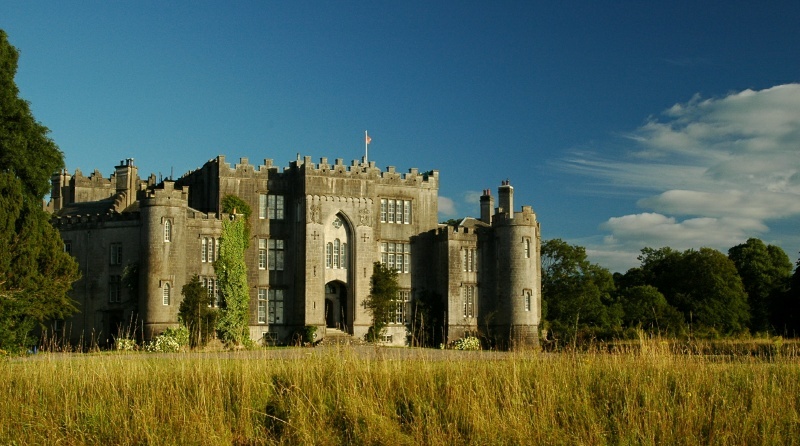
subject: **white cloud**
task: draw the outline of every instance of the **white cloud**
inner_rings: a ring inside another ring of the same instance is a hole
[[[447,197],[439,195],[438,200],[438,212],[440,216],[445,217],[453,217],[457,215],[457,212],[455,204],[453,200]]]
[[[769,223],[780,219],[800,222],[800,84],[789,84],[758,91],[747,90],[719,98],[703,99],[696,95],[689,102],[675,105],[624,137],[633,144],[623,158],[615,159],[578,152],[562,162],[561,166],[571,172],[599,179],[608,193],[640,194],[636,204],[646,212],[610,218],[599,226],[607,234],[601,243],[586,248],[593,258],[612,261],[618,270],[637,265],[635,258],[641,248],[666,246],[682,249],[710,246],[724,251],[752,236],[759,236],[771,230]],[[793,240],[793,234],[770,232],[772,243]]]

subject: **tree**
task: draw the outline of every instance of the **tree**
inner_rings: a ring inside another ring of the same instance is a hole
[[[244,258],[247,241],[245,219],[237,218],[230,221],[223,221],[220,242],[219,255],[214,265],[218,280],[219,289],[223,300],[223,305],[217,323],[217,328],[223,341],[230,345],[237,346],[250,344],[248,325],[249,313],[249,291],[247,283],[247,268]]]
[[[609,332],[621,326],[622,308],[613,296],[614,284],[612,276],[608,270],[588,261],[584,247],[570,245],[560,239],[553,239],[542,243],[542,289],[543,305],[546,309],[545,317],[555,335],[567,341],[582,333],[600,334],[597,330]]]
[[[410,317],[407,323],[407,329],[411,336],[411,346],[431,347],[436,346],[443,342],[444,317],[446,310],[445,302],[440,294],[430,290],[422,290],[415,297],[411,304],[411,312]]]
[[[774,331],[776,326],[780,327],[780,319],[785,310],[781,304],[783,294],[788,290],[789,282],[792,272],[792,265],[788,257],[781,248],[773,245],[766,246],[760,239],[750,238],[745,243],[732,247],[728,252],[728,257],[733,261],[744,285],[751,314],[750,327],[753,332],[768,333]]]
[[[681,253],[668,248],[655,249],[644,248],[641,256],[643,275],[648,284],[656,287],[666,298],[669,303],[683,313],[685,322],[708,333],[736,334],[747,330],[750,316],[743,284],[733,262],[720,252],[710,248],[702,248],[698,250],[688,250]]]
[[[783,334],[794,337],[800,336],[800,259],[798,259],[794,272],[791,276],[789,290],[784,293],[778,305],[783,309],[780,314],[778,327],[781,329],[781,334]]]
[[[370,295],[365,300],[363,304],[366,309],[370,312],[373,321],[367,335],[367,340],[371,342],[378,342],[384,334],[385,330],[389,323],[389,314],[391,307],[398,296],[399,288],[397,277],[397,271],[377,262],[373,263],[373,273],[371,279]]]
[[[14,81],[18,58],[17,50],[8,42],[6,33],[0,29],[0,349],[16,351],[33,341],[30,335],[33,328],[50,320],[66,318],[77,310],[67,293],[79,275],[76,262],[64,251],[60,234],[49,224],[49,215],[42,210],[42,199],[48,191],[51,174],[63,167],[63,154],[48,136],[49,130],[37,122],[31,113],[27,102],[18,97],[18,90]]]
[[[184,297],[179,308],[179,319],[187,328],[189,332],[189,343],[192,348],[205,345],[212,336],[215,330],[217,310],[210,307],[211,299],[206,288],[202,284],[199,279],[198,275],[194,275],[188,284],[183,285],[181,293]]]
[[[639,328],[653,334],[662,334],[677,335],[683,331],[683,315],[669,304],[663,294],[654,287],[649,285],[637,285],[619,289],[620,300],[624,313],[623,320],[626,327]]]

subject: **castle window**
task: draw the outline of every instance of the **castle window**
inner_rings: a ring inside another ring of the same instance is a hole
[[[265,270],[267,267],[267,239],[258,239],[258,268],[261,270]]]
[[[164,222],[164,241],[166,242],[170,242],[172,238],[172,225],[171,220],[167,219]]]
[[[219,294],[216,279],[211,277],[203,277],[201,282],[203,287],[207,289],[208,305],[210,307],[214,307],[218,306],[219,302]]]
[[[209,238],[205,237],[201,239],[201,262],[205,263],[206,262],[208,261],[207,255]]]
[[[169,282],[165,282],[163,283],[162,292],[162,304],[165,305],[170,305],[171,293],[171,287]]]
[[[269,256],[268,260],[269,270],[275,270],[280,271],[284,270],[284,240],[274,239],[269,239],[268,242]]]
[[[462,271],[464,272],[468,271],[468,256],[466,248],[461,250],[462,254]]]
[[[403,223],[406,224],[411,224],[411,201],[407,200],[405,201],[404,202],[404,214]]]
[[[388,212],[387,210],[388,223],[394,223],[395,221],[395,200],[388,200]]]
[[[121,302],[121,276],[117,275],[110,275],[108,288],[109,292],[109,303],[117,303]]]
[[[340,266],[340,241],[338,238],[334,240],[333,245],[333,268],[339,268]]]
[[[266,219],[267,217],[268,212],[267,199],[267,195],[265,194],[259,194],[259,219]]]
[[[383,242],[380,246],[381,252],[381,263],[391,269],[395,270],[399,273],[408,273],[410,269],[410,245],[406,243]]]
[[[326,245],[326,268],[331,268],[332,266],[332,261],[333,245],[330,241]]]
[[[474,285],[466,285],[463,287],[464,299],[463,308],[464,318],[475,318],[475,289]]]
[[[387,199],[381,199],[380,222],[384,223],[388,220],[386,220],[387,208]]]
[[[258,289],[258,324],[265,324],[267,320],[267,290],[262,288]]]
[[[284,196],[280,195],[268,195],[268,215],[270,219],[275,219],[280,220],[284,219]]]
[[[122,265],[122,243],[112,243],[110,246],[110,265]]]
[[[346,243],[342,243],[340,253],[341,268],[347,269],[347,245]]]
[[[213,262],[215,261],[216,247],[215,238],[211,237],[208,242],[208,255],[207,253],[208,258],[208,262]]]
[[[268,322],[271,324],[284,324],[284,306],[283,289],[269,289],[268,310]]]
[[[72,253],[72,245],[71,241],[65,241],[64,244],[64,252],[71,255]]]
[[[531,291],[529,290],[525,290],[523,291],[524,297],[524,307],[525,311],[531,311]]]
[[[525,258],[530,258],[531,256],[531,241],[529,238],[525,238],[524,240]]]
[[[409,303],[410,291],[406,290],[399,290],[397,297],[390,305],[388,319],[390,324],[407,324],[407,318],[409,313],[408,309]]]
[[[395,222],[399,224],[403,224],[403,218],[404,214],[403,210],[404,206],[404,202],[401,200],[397,200],[396,203],[395,210],[396,208],[396,213]]]

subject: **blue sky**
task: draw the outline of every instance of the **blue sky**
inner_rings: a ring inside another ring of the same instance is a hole
[[[121,159],[134,157],[142,175],[180,175],[221,154],[233,162],[245,156],[254,164],[268,157],[284,167],[299,154],[351,161],[364,156],[363,130],[371,132],[370,158],[381,166],[440,170],[440,220],[478,214],[478,193],[508,178],[515,189],[515,206],[532,205],[541,220],[543,239],[558,238],[586,247],[591,260],[617,272],[638,264],[636,256],[642,247],[715,248],[724,251],[752,236],[782,247],[794,262],[800,251],[800,83],[800,1],[766,2],[522,1],[258,2],[2,2],[0,25],[21,53],[16,85],[65,155],[68,170],[100,171],[107,176]]]

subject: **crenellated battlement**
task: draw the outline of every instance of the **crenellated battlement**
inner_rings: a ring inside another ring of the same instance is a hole
[[[56,228],[60,230],[74,230],[79,229],[92,228],[110,223],[121,222],[128,222],[137,221],[141,218],[139,212],[131,212],[119,213],[109,209],[108,213],[83,214],[69,215],[61,217],[55,216],[51,218],[51,224]]]

